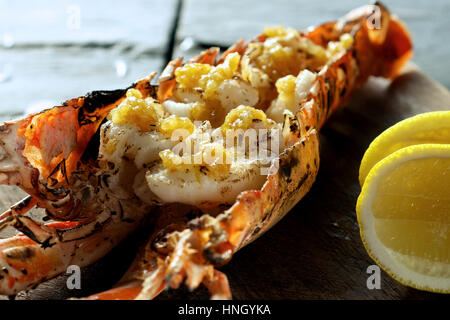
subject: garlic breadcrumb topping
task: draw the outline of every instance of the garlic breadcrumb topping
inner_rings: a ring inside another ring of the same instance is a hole
[[[144,132],[151,131],[158,122],[164,115],[164,108],[152,98],[150,97],[144,99],[140,91],[133,89],[128,89],[126,93],[126,97],[119,105],[119,106],[111,111],[108,117],[114,124],[131,124],[135,125]]]

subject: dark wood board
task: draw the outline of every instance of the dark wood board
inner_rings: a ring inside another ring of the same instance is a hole
[[[438,299],[446,296],[416,290],[399,284],[383,272],[381,276],[381,290],[369,290],[366,285],[367,277],[366,268],[374,263],[365,251],[360,239],[355,210],[356,201],[360,191],[358,176],[360,160],[371,141],[386,128],[405,118],[422,112],[450,109],[450,95],[448,90],[413,66],[409,64],[400,75],[392,81],[372,78],[365,86],[355,92],[348,106],[337,111],[320,132],[321,148],[321,162],[318,177],[310,192],[298,203],[288,215],[264,235],[237,253],[229,264],[220,269],[228,275],[234,299]],[[132,236],[121,245],[95,264],[84,269],[82,275],[82,290],[68,290],[65,285],[66,275],[40,285],[37,289],[17,295],[17,299],[61,299],[73,296],[80,297],[110,288],[120,277],[132,260],[138,247],[145,239],[146,234],[144,229]],[[158,299],[208,299],[208,293],[203,289],[190,293],[185,289],[163,293]],[[2,187],[0,197],[0,210],[5,208],[23,195],[14,188]]]

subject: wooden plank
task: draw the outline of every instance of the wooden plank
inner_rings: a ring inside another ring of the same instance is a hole
[[[234,299],[434,299],[442,296],[409,288],[401,285],[382,272],[381,290],[369,290],[366,285],[368,275],[366,271],[367,267],[374,264],[365,251],[360,239],[355,210],[356,200],[359,194],[358,169],[363,154],[372,140],[386,128],[407,117],[426,111],[450,109],[450,94],[448,90],[411,65],[392,82],[382,79],[372,78],[363,88],[356,91],[348,106],[336,112],[320,132],[321,148],[321,162],[318,177],[310,192],[293,209],[283,220],[250,245],[237,252],[229,264],[220,269],[228,275]],[[146,234],[144,229],[96,263],[83,271],[82,290],[66,290],[65,275],[41,285],[35,290],[18,295],[20,299],[56,299],[88,295],[111,287],[130,263],[140,243],[144,241]],[[208,293],[202,289],[193,293],[183,290],[164,292],[158,299],[208,299]],[[6,203],[14,194],[1,193],[0,203],[5,210]]]
[[[8,80],[0,84],[0,95],[7,98],[2,100],[0,107],[0,116],[5,120],[8,116],[37,111],[41,110],[45,107],[56,105],[70,98],[77,97],[93,90],[125,88],[137,80],[155,71],[160,71],[163,65],[163,58],[159,55],[148,54],[141,51],[129,51],[120,46],[116,46],[107,50],[99,48],[88,48],[75,46],[67,48],[57,48],[18,50],[0,50],[0,61],[5,62],[11,66],[11,75]]]
[[[123,88],[140,78],[154,71],[160,72],[164,63],[164,55],[169,41],[172,22],[176,14],[176,0],[160,0],[124,2],[111,4],[108,0],[96,1],[81,0],[74,2],[39,1],[13,2],[0,1],[0,94],[4,97],[0,106],[0,119],[5,120],[26,111],[34,111],[57,104],[69,98],[83,95],[91,90]]]
[[[331,1],[281,0],[275,2],[268,0],[229,0],[225,2],[220,0],[188,0],[184,2],[179,29],[177,34],[178,44],[182,43],[186,38],[192,38],[201,44],[222,46],[226,47],[242,38],[251,39],[262,32],[264,26],[273,25],[281,25],[301,29],[338,18],[354,8],[365,5],[370,1],[353,0]],[[450,88],[450,76],[448,72],[450,68],[450,43],[439,36],[450,29],[450,20],[447,16],[450,9],[450,2],[443,0],[437,0],[432,3],[416,0],[412,1],[402,0],[384,0],[383,2],[393,13],[398,15],[407,25],[412,34],[415,54],[413,61],[420,66],[423,71],[428,74],[448,88]],[[184,50],[178,46],[174,56],[181,56],[190,57],[198,53],[199,48],[190,46],[190,50]]]
[[[38,46],[44,44],[60,45],[65,44],[83,44],[87,43],[104,44],[124,43],[141,45],[156,52],[161,52],[165,49],[169,36],[172,20],[175,14],[176,0],[143,0],[112,3],[106,0],[97,1],[79,0],[71,2],[46,0],[37,2],[28,0],[29,1],[0,1],[0,35],[7,44],[12,42],[17,46]]]

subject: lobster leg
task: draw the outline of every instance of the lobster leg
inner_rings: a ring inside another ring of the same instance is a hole
[[[9,220],[6,225],[12,225],[16,230],[20,231],[28,237],[37,243],[38,243],[44,247],[52,246],[55,243],[51,243],[51,240],[57,238],[57,234],[56,230],[48,227],[39,223],[28,217],[24,216],[16,216],[11,218],[10,222]]]
[[[220,222],[220,218],[215,218],[204,214],[201,218],[191,221],[194,231],[181,224],[176,227],[173,223],[170,227],[175,229],[186,228],[182,231],[166,231],[153,234],[150,239],[141,249],[140,253],[127,272],[115,288],[107,291],[92,295],[86,298],[90,300],[140,299],[153,299],[163,290],[169,288],[176,289],[184,282],[191,291],[203,283],[211,294],[211,299],[231,299],[231,292],[226,275],[215,269],[215,265],[206,258],[204,248],[208,247],[205,242],[210,242],[218,236],[214,230]],[[226,237],[218,237],[226,243]],[[222,242],[218,245],[223,246]]]
[[[50,240],[57,237],[56,230],[45,226],[24,215],[26,213],[37,203],[36,199],[30,196],[28,196],[14,205],[0,216],[0,230],[4,229],[5,227],[10,226],[21,232],[37,243],[41,244],[44,247],[51,246]]]
[[[23,290],[31,288],[66,271],[68,266],[73,265],[84,267],[94,262],[106,254],[129,234],[138,227],[145,213],[135,210],[136,214],[134,222],[123,221],[119,215],[110,215],[101,222],[95,221],[84,224],[73,222],[55,222],[42,225],[27,217],[19,216],[19,221],[24,224],[23,228],[27,233],[0,240],[0,293],[8,295],[13,295]]]
[[[37,243],[41,244],[44,248],[53,245],[59,241],[64,241],[68,237],[66,234],[66,228],[71,225],[78,226],[82,224],[77,222],[58,224],[53,223],[46,225],[44,225],[35,221],[31,218],[23,215],[28,211],[37,203],[36,199],[30,196],[28,196],[14,205],[0,216],[0,230],[1,230],[10,225]],[[84,236],[89,233],[89,228],[85,225],[84,228],[77,229],[74,233],[79,237]],[[101,217],[97,216],[94,222],[97,223],[101,223]],[[56,225],[66,227],[63,229],[56,228]],[[55,227],[48,227],[51,225]]]
[[[101,293],[95,294],[84,299],[89,300],[134,300],[139,294],[142,290],[142,281],[135,281],[128,283],[118,287],[105,291]],[[163,285],[161,290],[165,289]]]
[[[34,198],[30,196],[29,195],[12,206],[6,211],[0,215],[0,230],[1,230],[10,224],[11,221],[18,216],[24,214],[33,208],[37,203],[37,199]]]
[[[231,299],[231,292],[228,281],[227,276],[223,273],[215,269],[212,276],[212,279],[204,279],[203,282],[210,292],[212,293],[211,300],[227,300]]]
[[[135,280],[118,286],[118,287],[96,294],[90,296],[85,299],[90,300],[124,300],[147,299],[153,299],[167,287],[166,282],[162,276],[162,273],[157,272],[148,278],[148,281],[152,283],[152,290],[143,290],[143,281]],[[227,278],[225,274],[217,270],[214,270],[211,277],[203,279],[203,283],[212,294],[211,296],[211,300],[227,300],[231,299],[231,292]]]
[[[70,259],[71,252],[77,252],[76,247],[74,243],[62,243],[50,247],[44,248],[39,244],[24,235],[19,235],[6,239],[0,240],[0,289],[3,294],[12,295],[16,294],[22,290],[31,288],[44,280],[42,279],[49,279],[64,271],[70,263]]]

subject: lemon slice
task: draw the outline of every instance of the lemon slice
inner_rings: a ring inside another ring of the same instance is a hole
[[[450,293],[450,234],[449,230],[450,214],[450,144],[421,144],[400,149],[377,163],[368,174],[357,203],[357,215],[362,240],[367,251],[373,260],[392,277],[401,283],[422,290],[445,293]]]
[[[450,111],[438,111],[425,113],[403,120],[386,130],[381,134],[371,143],[364,156],[361,163],[359,175],[360,185],[362,186],[371,168],[378,162],[390,154],[402,148],[413,145],[431,143],[450,143]]]

